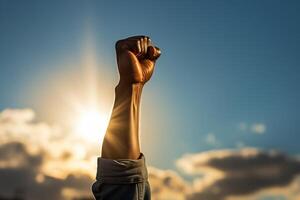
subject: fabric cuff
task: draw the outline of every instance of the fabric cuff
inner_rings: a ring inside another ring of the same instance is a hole
[[[148,175],[144,155],[141,153],[138,159],[107,159],[99,157],[98,160],[98,165],[96,179],[102,183],[123,184],[133,183],[137,183],[147,181],[148,177]]]

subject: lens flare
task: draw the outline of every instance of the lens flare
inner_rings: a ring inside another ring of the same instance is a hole
[[[77,123],[76,121],[75,127],[76,131],[80,136],[89,141],[94,142],[101,141],[104,136],[107,126],[108,121],[105,116],[95,109],[85,109],[87,110],[82,110],[78,116]]]

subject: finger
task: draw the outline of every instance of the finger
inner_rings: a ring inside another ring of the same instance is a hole
[[[142,55],[141,43],[140,40],[125,40],[125,42],[128,48],[127,50],[132,51],[135,55],[140,56],[138,55]]]
[[[149,46],[148,49],[148,53],[147,55],[149,59],[153,61],[157,60],[160,56],[161,54],[161,50],[157,47]]]
[[[148,45],[149,47],[148,43],[149,45],[149,38],[147,37],[144,38],[145,51],[145,55],[147,55]]]
[[[144,37],[140,39],[141,43],[142,55],[145,55],[146,50],[144,49],[146,48],[145,45],[145,38]]]
[[[151,40],[148,36],[147,39],[148,39],[147,42],[148,42],[147,45],[148,47],[153,45],[151,45]]]
[[[116,49],[119,53],[121,51],[125,51],[127,50],[131,51],[135,54],[137,54],[141,53],[141,47],[139,43],[141,42],[138,40],[130,40],[124,39],[126,40],[120,40],[116,42]]]
[[[140,40],[141,52],[142,56],[145,56],[147,54],[148,42],[149,44],[148,39],[150,37],[142,35],[137,35],[139,36],[135,36],[124,39],[130,41]]]
[[[126,42],[124,41],[126,40],[119,40],[115,43],[115,47],[116,51],[120,51],[125,49],[129,47],[128,46]]]
[[[141,43],[139,39],[136,43],[137,43],[137,54],[136,55],[140,56],[142,54]]]
[[[142,35],[138,35],[140,36],[135,36],[131,37],[121,40],[118,41],[116,47],[117,50],[129,50],[133,52],[136,55],[140,57],[144,57],[147,56],[148,47],[151,46],[151,41],[149,37]]]

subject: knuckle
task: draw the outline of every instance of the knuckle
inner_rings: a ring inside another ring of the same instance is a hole
[[[149,36],[145,36],[145,40],[149,43],[151,40]]]
[[[137,42],[136,40],[136,48],[139,49],[141,48],[139,39]]]
[[[118,49],[122,48],[122,40],[118,40],[115,44],[115,47],[118,51]]]

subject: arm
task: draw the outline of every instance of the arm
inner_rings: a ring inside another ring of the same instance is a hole
[[[115,90],[115,101],[110,121],[104,138],[101,157],[109,159],[137,159],[140,155],[139,132],[139,111],[141,96],[144,84],[151,78],[153,72],[156,59],[160,56],[160,50],[157,48],[152,46],[149,38],[144,36],[135,36],[117,42],[116,45],[117,60],[120,77],[120,80]]]
[[[114,159],[123,158],[136,159],[140,156],[139,135],[139,109],[141,96],[143,85],[136,83],[138,84],[127,85],[123,85],[119,84],[115,90],[115,101],[111,117],[107,131],[104,138],[102,149],[102,157],[105,158]]]

